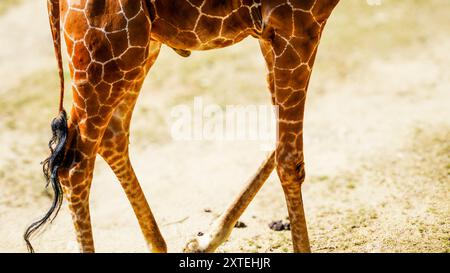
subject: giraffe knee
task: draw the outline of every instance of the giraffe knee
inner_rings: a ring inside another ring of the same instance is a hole
[[[276,156],[277,172],[280,178],[282,184],[287,186],[291,184],[302,184],[305,178],[305,166],[302,154],[297,152],[279,151]]]

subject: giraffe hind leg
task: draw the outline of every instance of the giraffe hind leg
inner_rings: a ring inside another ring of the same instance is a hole
[[[69,61],[73,90],[73,104],[68,125],[68,137],[67,151],[64,161],[64,167],[59,171],[60,181],[71,211],[76,232],[81,252],[94,252],[94,246],[89,209],[89,195],[96,156],[99,150],[102,139],[115,110],[127,97],[128,92],[141,82],[148,69],[155,51],[159,51],[159,44],[155,48],[150,41],[151,25],[148,12],[144,7],[144,0],[123,2],[117,1],[108,1],[107,5],[95,3],[85,5],[75,1],[62,1],[61,6],[64,30],[69,57]],[[95,24],[104,28],[94,27],[88,15],[95,15]],[[122,10],[111,14],[112,10]],[[83,12],[79,12],[83,5]]]
[[[59,176],[64,193],[67,200],[72,217],[80,252],[95,252],[91,223],[89,204],[89,199],[90,191],[98,145],[104,130],[104,124],[108,124],[111,114],[109,108],[95,107],[104,100],[98,98],[98,92],[104,92],[105,90],[96,89],[86,82],[82,82],[78,84],[74,84],[74,103],[69,120],[67,149],[63,166],[59,171]],[[99,111],[104,111],[103,115],[99,115]],[[85,95],[82,98],[80,94]],[[79,105],[85,105],[81,108]]]

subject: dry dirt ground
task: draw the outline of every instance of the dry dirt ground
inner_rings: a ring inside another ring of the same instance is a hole
[[[309,92],[305,125],[305,151],[307,178],[304,187],[304,198],[312,248],[316,252],[450,252],[450,81],[448,73],[450,40],[448,14],[450,2],[446,0],[418,1],[386,1],[379,6],[370,6],[364,1],[342,1],[329,22],[319,53]],[[173,107],[179,104],[191,105],[195,96],[201,96],[205,102],[223,105],[269,104],[264,66],[256,41],[249,39],[234,47],[210,52],[195,52],[191,58],[183,59],[165,47],[146,83],[133,119],[131,152],[136,171],[172,253],[180,251],[186,240],[209,225],[234,197],[266,155],[259,142],[251,141],[176,142],[171,139],[167,117]],[[22,252],[26,250],[22,238],[24,227],[47,209],[51,200],[45,189],[39,163],[47,154],[46,143],[49,138],[49,125],[57,107],[57,77],[44,0],[2,1],[0,8],[0,252]],[[96,166],[91,199],[94,236],[97,252],[147,252],[146,246],[130,206],[118,183],[105,163],[100,158]],[[287,213],[278,177],[273,174],[241,219],[248,228],[235,229],[228,242],[220,248],[219,252],[291,252],[290,232],[274,232],[268,228],[268,222],[287,218]],[[57,220],[33,241],[38,252],[72,252],[77,250],[68,209],[65,204]],[[66,108],[70,107],[70,99],[66,99]],[[212,213],[203,212],[208,207]]]

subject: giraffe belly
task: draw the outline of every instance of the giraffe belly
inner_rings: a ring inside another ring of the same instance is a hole
[[[213,36],[205,42],[201,42],[196,36],[189,33],[181,33],[175,36],[161,35],[152,31],[152,39],[167,45],[175,50],[180,55],[184,56],[185,55],[178,52],[186,52],[198,50],[207,50],[221,48],[225,47],[230,46],[241,41],[250,35],[249,33],[243,34],[235,39],[229,39],[221,37],[215,37]]]
[[[196,6],[195,1],[165,0],[153,0],[149,7],[152,20],[152,29],[151,34],[152,38],[173,48],[184,50],[204,50],[229,46],[238,42],[250,35],[255,36],[259,35],[261,23],[260,8],[259,0],[249,1],[241,1],[205,0]],[[242,4],[246,2],[250,4]]]

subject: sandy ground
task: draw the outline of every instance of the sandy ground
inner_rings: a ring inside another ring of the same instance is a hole
[[[305,125],[305,154],[307,169],[304,197],[312,247],[314,252],[450,252],[450,81],[448,75],[450,38],[435,28],[434,32],[416,30],[417,36],[404,38],[405,26],[389,27],[389,20],[407,14],[387,0],[385,6],[378,8],[363,6],[358,7],[367,20],[356,20],[355,27],[347,31],[339,27],[346,23],[346,13],[356,10],[351,3],[342,4],[329,22],[310,87]],[[135,169],[171,252],[178,252],[192,235],[207,230],[208,226],[233,199],[266,155],[258,141],[241,141],[177,142],[170,139],[165,119],[173,106],[181,103],[192,104],[192,97],[201,95],[208,102],[221,104],[268,104],[263,60],[259,55],[256,41],[250,39],[234,47],[213,52],[195,53],[188,59],[182,59],[170,50],[164,49],[144,88],[134,117],[131,151]],[[46,146],[49,136],[48,126],[57,106],[57,86],[55,64],[44,5],[38,1],[27,0],[0,15],[0,143],[0,252],[22,252],[26,249],[21,237],[25,226],[44,212],[51,200],[44,190],[39,161],[47,155]],[[114,176],[105,163],[99,158],[96,168],[91,197],[94,236],[97,252],[147,252],[146,246],[131,208]],[[268,227],[269,221],[286,219],[287,213],[279,179],[273,174],[241,219],[248,227],[235,230],[219,252],[291,252],[290,232],[273,232]],[[56,221],[33,242],[39,252],[77,252],[69,210],[64,206]],[[382,37],[388,29],[402,38],[394,41],[392,37],[372,44],[364,35]],[[438,26],[441,13],[430,13],[414,18],[419,22],[433,17]],[[362,31],[351,43],[342,38],[353,34],[354,28]],[[203,212],[207,207],[212,213]]]

